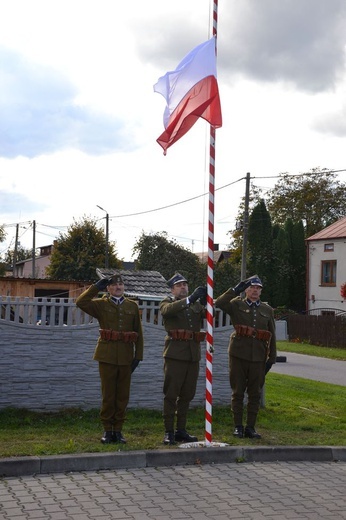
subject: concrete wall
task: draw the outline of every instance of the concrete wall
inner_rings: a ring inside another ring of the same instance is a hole
[[[91,360],[98,335],[98,326],[87,327],[32,327],[0,320],[0,409],[8,407],[25,408],[37,411],[57,411],[64,408],[77,407],[84,409],[99,408],[101,395],[97,362]],[[137,408],[162,409],[163,364],[162,354],[165,332],[161,326],[150,324],[143,324],[145,341],[144,359],[133,375],[129,408]],[[230,400],[230,390],[228,378],[228,365],[227,346],[231,329],[214,330],[213,381],[213,404],[228,404]],[[194,405],[205,405],[205,344],[203,343],[199,380]],[[278,322],[277,329],[279,339],[286,339],[286,322]]]

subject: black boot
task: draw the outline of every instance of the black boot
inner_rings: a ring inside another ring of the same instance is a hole
[[[246,426],[244,436],[248,438],[257,439],[261,439],[261,435],[258,433],[256,431],[254,427]]]
[[[174,432],[172,431],[166,431],[165,434],[163,442],[163,444],[168,445],[175,445],[176,443],[175,444]]]
[[[198,440],[199,439],[195,436],[190,435],[186,430],[176,430],[175,433],[175,441],[180,442],[197,442]]]
[[[104,431],[103,435],[101,439],[101,443],[105,444],[109,444],[115,442],[114,440],[113,433],[112,431]]]
[[[118,443],[126,444],[126,440],[125,439],[122,435],[121,431],[116,431],[114,432],[113,433],[113,442]]]
[[[244,429],[242,425],[236,425],[233,434],[233,436],[240,438],[243,438],[244,436]]]

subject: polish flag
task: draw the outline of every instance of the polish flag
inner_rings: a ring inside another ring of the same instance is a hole
[[[163,95],[166,100],[167,105],[165,109],[163,119],[165,130],[159,137],[157,141],[163,149],[165,155],[168,148],[188,132],[200,116],[216,128],[222,127],[222,115],[216,73],[216,40],[213,36],[211,39],[194,48],[179,64],[175,71],[171,71],[162,76],[154,86],[154,91]]]

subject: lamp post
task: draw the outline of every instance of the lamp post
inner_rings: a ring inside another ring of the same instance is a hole
[[[107,269],[109,266],[109,215],[107,211],[103,208],[101,206],[97,205],[97,207],[106,213],[106,240],[105,259],[105,268]]]

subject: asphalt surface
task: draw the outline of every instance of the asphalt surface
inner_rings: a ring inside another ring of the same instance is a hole
[[[273,365],[272,371],[276,373],[285,374],[312,380],[344,386],[346,386],[346,361],[335,360],[287,352],[280,352],[278,352],[278,357],[286,357],[286,362],[279,362]]]
[[[0,459],[0,520],[28,520],[32,519],[61,520],[95,520],[120,519],[145,520],[184,519],[204,520],[249,519],[253,520],[318,519],[329,520],[346,519],[346,447],[274,447],[256,446],[255,440],[253,445],[244,447],[220,446],[177,448],[138,452],[114,452],[110,453]],[[345,386],[345,362],[335,361],[281,352],[278,354],[287,357],[286,362],[278,363],[271,369],[276,372]]]

